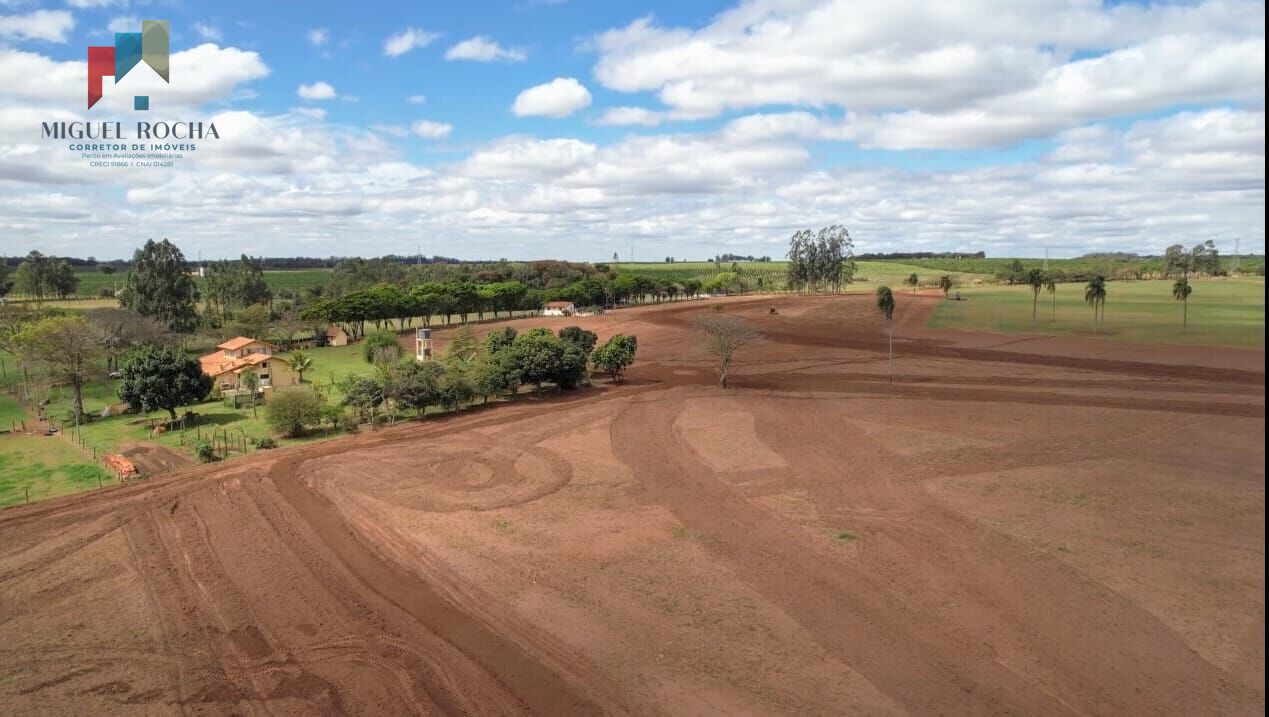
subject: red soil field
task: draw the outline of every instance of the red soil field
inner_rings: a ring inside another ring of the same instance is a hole
[[[934,331],[920,326],[936,298],[897,296],[895,381],[888,384],[884,326],[867,296],[728,300],[724,311],[749,318],[766,337],[739,353],[732,390],[720,390],[691,318],[709,308],[698,302],[625,310],[593,318],[515,321],[516,326],[581,324],[601,334],[636,333],[641,355],[626,384],[531,398],[180,473],[0,513],[0,713],[401,714],[1263,714],[1265,667],[1264,352]]]

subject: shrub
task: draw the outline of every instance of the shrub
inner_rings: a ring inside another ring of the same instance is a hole
[[[266,405],[266,421],[268,425],[283,436],[293,436],[301,434],[306,428],[318,425],[325,415],[326,404],[325,399],[307,386],[276,391]]]
[[[277,448],[278,444],[274,438],[268,436],[259,438],[256,442],[256,447],[259,449],[272,449]]]
[[[362,346],[362,355],[367,363],[383,363],[387,364],[394,363],[400,356],[401,350],[397,335],[390,331],[380,330],[367,333]]]
[[[214,462],[217,458],[215,451],[212,445],[206,442],[200,442],[195,447],[195,453],[197,457],[201,462],[206,463]]]

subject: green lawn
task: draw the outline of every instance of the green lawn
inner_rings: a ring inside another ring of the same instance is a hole
[[[1171,281],[1108,282],[1103,334],[1111,338],[1134,341],[1223,346],[1265,347],[1265,284],[1263,279],[1218,280],[1195,280],[1189,303],[1189,325],[1182,331],[1182,304],[1171,297]],[[959,302],[940,302],[929,322],[931,327],[982,330],[1013,333],[1058,334],[1093,334],[1092,310],[1083,300],[1084,284],[1059,284],[1057,291],[1056,321],[1052,321],[1051,299],[1045,291],[1040,294],[1038,321],[1032,322],[1032,292],[1027,286],[998,286],[957,288],[967,300]]]
[[[0,507],[22,504],[28,499],[34,501],[96,488],[100,485],[112,484],[116,481],[111,473],[92,462],[91,456],[80,450],[69,440],[63,436],[19,435],[0,435]]]

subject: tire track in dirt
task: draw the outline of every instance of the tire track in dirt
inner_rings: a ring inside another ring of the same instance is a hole
[[[282,495],[344,565],[367,589],[380,596],[483,667],[491,679],[504,687],[526,712],[545,715],[566,714],[601,714],[599,706],[566,679],[523,651],[519,645],[509,642],[448,602],[416,575],[403,567],[382,558],[360,540],[337,515],[336,511],[317,494],[305,486],[299,472],[303,459],[286,458],[273,465],[269,477]]]

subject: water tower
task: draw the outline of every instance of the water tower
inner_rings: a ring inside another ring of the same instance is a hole
[[[416,346],[416,360],[420,362],[431,361],[433,357],[433,342],[430,328],[419,328],[417,331]]]

